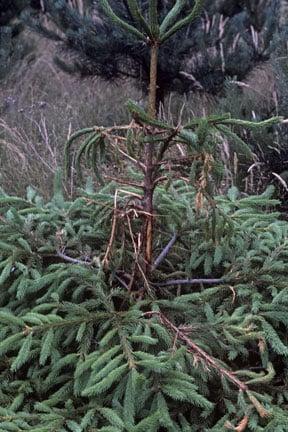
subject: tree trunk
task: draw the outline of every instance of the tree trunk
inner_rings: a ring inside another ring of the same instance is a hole
[[[149,271],[152,261],[153,230],[153,199],[154,185],[153,144],[148,142],[145,147],[145,162],[146,168],[144,182],[144,211],[147,213],[145,223],[143,238],[144,252],[146,267],[146,272]],[[148,100],[148,113],[150,117],[155,118],[156,116],[157,81],[158,48],[158,43],[154,41],[151,48],[150,76],[150,80]]]

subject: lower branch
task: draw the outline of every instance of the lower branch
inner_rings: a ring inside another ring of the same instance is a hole
[[[218,371],[219,374],[225,377],[242,391],[248,391],[248,386],[240,380],[236,378],[233,372],[226,369],[218,364],[215,359],[208,354],[201,348],[190,339],[181,329],[177,327],[164,315],[160,312],[151,312],[153,311],[144,313],[144,315],[149,316],[157,315],[164,326],[175,334],[175,337],[180,339],[188,347],[188,351],[192,353],[197,355],[200,359],[204,361],[207,366],[209,366]]]
[[[156,269],[165,258],[168,254],[170,250],[173,246],[175,243],[177,239],[177,235],[175,232],[173,236],[171,239],[165,247],[157,258],[156,258],[152,267],[152,271]]]
[[[75,264],[90,266],[93,265],[93,261],[85,261],[68,256],[63,253],[59,251],[58,251],[56,255],[58,257],[70,263]]]
[[[164,286],[183,285],[195,285],[202,284],[206,285],[213,284],[221,284],[225,283],[225,280],[221,278],[216,279],[218,278],[212,279],[214,278],[210,279],[179,279],[167,280],[166,282],[156,283],[155,286],[160,287]]]
[[[102,176],[108,179],[117,183],[123,184],[125,185],[134,187],[142,189],[144,188],[144,184],[143,183],[139,183],[128,180],[115,177],[106,174]]]

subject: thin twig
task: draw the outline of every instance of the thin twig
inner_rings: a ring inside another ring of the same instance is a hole
[[[118,125],[107,128],[99,128],[98,126],[98,129],[107,131],[108,133],[117,130],[129,130],[133,128],[135,129],[139,129],[139,125],[133,120],[127,125]]]
[[[150,289],[149,283],[143,270],[140,264],[139,263],[139,251],[141,247],[141,243],[139,246],[138,250],[135,242],[131,225],[130,219],[128,215],[126,215],[127,219],[128,226],[130,235],[134,250],[135,258],[135,262],[142,276],[144,283],[145,286],[147,290],[147,292],[151,292],[151,287]]]
[[[160,162],[156,162],[155,164],[162,165],[168,165],[172,167],[173,167],[173,165],[177,166],[187,164],[191,162],[192,161],[199,159],[201,156],[201,154],[194,154],[196,155],[189,156],[185,156],[177,158],[165,159],[161,160]]]
[[[154,186],[155,188],[158,184],[159,183],[163,181],[168,180],[169,177],[167,176],[161,176],[157,178],[156,177],[156,181],[155,179],[153,184]]]
[[[221,375],[226,377],[230,381],[236,385],[241,391],[247,391],[248,389],[247,385],[237,378],[235,376],[233,372],[226,369],[218,364],[215,359],[208,354],[201,348],[190,339],[181,329],[177,327],[164,315],[160,312],[153,311],[144,313],[144,315],[149,316],[157,315],[162,323],[164,325],[178,337],[188,347],[188,351],[192,353],[196,353],[207,365],[218,371]]]
[[[140,200],[144,199],[143,198],[142,196],[133,192],[122,189],[118,189],[118,192],[121,192],[127,195],[128,195],[138,198]]]
[[[113,137],[116,141],[116,145],[114,144],[112,144],[112,148],[113,147],[121,154],[126,158],[132,162],[137,166],[141,168],[143,172],[145,169],[145,164],[144,164],[140,161],[132,157],[121,149],[117,144],[117,140],[121,138],[120,136],[119,138]]]
[[[109,260],[109,256],[113,245],[115,235],[117,220],[117,198],[118,190],[115,191],[114,200],[114,209],[113,213],[112,224],[111,233],[107,249],[104,257],[102,263],[105,269],[106,268],[107,268]]]
[[[187,183],[191,182],[190,181],[190,179],[186,177],[180,175],[179,172],[175,172],[177,173],[169,173],[169,177],[167,176],[162,176],[157,178],[154,182],[154,186],[156,187],[158,183],[162,182],[166,180],[175,179],[182,180]],[[181,165],[180,165],[176,165],[168,167],[172,170],[173,169],[179,171],[179,166],[181,167]]]
[[[84,261],[79,259],[73,258],[59,251],[58,251],[56,255],[60,258],[68,262],[75,264],[77,264],[89,266],[93,265],[93,261]]]
[[[115,275],[115,277],[122,286],[129,291],[129,287],[124,280],[117,275]]]
[[[107,175],[103,175],[103,177],[108,179],[119,183],[122,184],[138,188],[142,188],[144,187],[143,183],[139,183],[133,182],[129,180],[122,179],[115,177]]]
[[[222,278],[216,279],[218,278],[207,279],[203,279],[199,278],[201,279],[179,279],[167,280],[166,282],[156,283],[155,285],[160,287],[163,286],[182,285],[195,285],[202,284],[206,285],[213,284],[222,284],[226,281]]]
[[[180,129],[179,124],[164,141],[157,157],[157,162],[161,161],[165,153],[168,148],[170,143],[173,139],[178,133]]]
[[[135,261],[138,262],[139,250],[138,252],[136,244],[135,242],[131,225],[130,219],[128,215],[129,214],[126,214],[127,222],[131,239],[133,246],[135,257]]]

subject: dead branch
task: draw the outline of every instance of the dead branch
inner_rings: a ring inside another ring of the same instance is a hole
[[[179,328],[174,325],[165,315],[160,312],[156,312],[150,311],[143,314],[147,316],[151,316],[155,315],[158,316],[163,325],[171,331],[188,347],[188,351],[192,353],[197,355],[207,365],[218,371],[220,375],[225,377],[242,391],[248,391],[248,386],[239,379],[235,377],[234,373],[219,365],[215,359],[208,354],[201,348],[196,344]]]

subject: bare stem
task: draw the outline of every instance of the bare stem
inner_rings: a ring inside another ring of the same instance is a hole
[[[153,227],[153,194],[155,186],[154,183],[155,166],[153,164],[153,156],[154,150],[152,142],[145,145],[145,166],[144,189],[144,198],[143,202],[144,210],[147,214],[145,222],[143,235],[144,255],[144,260],[146,264],[145,273],[149,271],[150,266],[152,262]],[[150,81],[148,101],[148,115],[152,118],[156,118],[156,103],[157,81],[158,48],[158,42],[153,40],[151,48],[150,77]]]
[[[56,255],[63,260],[73,264],[76,264],[89,266],[93,265],[93,261],[85,261],[68,256],[65,254],[59,251],[58,251]]]
[[[157,41],[152,42],[151,50],[150,71],[150,82],[149,86],[148,105],[148,114],[151,118],[155,118],[156,116],[156,104],[157,82],[157,73],[158,57],[158,53],[159,47]]]

